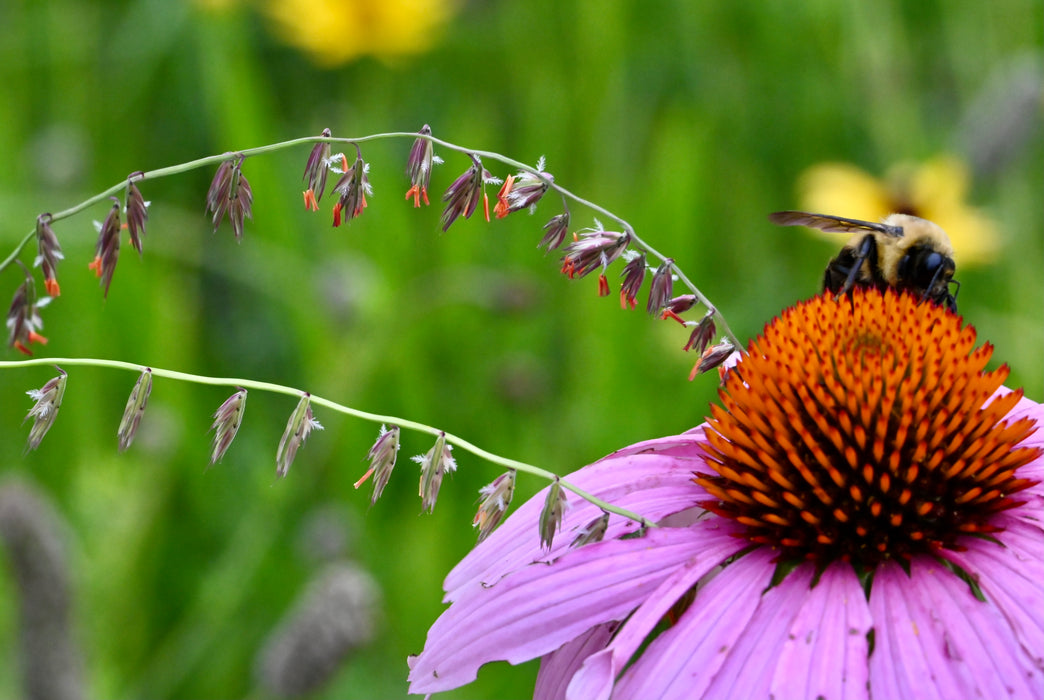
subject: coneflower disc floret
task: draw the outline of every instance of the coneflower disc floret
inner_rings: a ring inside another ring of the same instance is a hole
[[[1015,495],[1034,482],[1014,476],[1017,469],[1039,455],[1035,448],[1014,446],[1034,431],[1032,419],[1002,420],[1023,395],[1020,390],[993,396],[1008,375],[1007,365],[985,372],[993,346],[975,347],[975,330],[953,314],[908,294],[857,290],[849,297],[820,296],[787,310],[759,336],[721,389],[722,406],[713,406],[707,429],[709,462],[716,474],[698,474],[696,480],[715,498],[700,505],[744,525],[749,541],[779,549],[782,559],[810,559],[825,564],[838,558],[864,566],[944,549],[961,550],[961,535],[988,535],[998,531],[990,516],[1020,504]]]

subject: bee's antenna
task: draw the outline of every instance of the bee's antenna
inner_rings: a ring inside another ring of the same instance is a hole
[[[928,300],[934,289],[937,281],[943,272],[943,267],[939,265],[925,289],[921,299],[922,302]],[[949,294],[949,283],[957,284],[959,290],[959,283],[952,279],[947,283],[946,294],[939,295],[947,308],[956,312],[956,307],[955,294]]]

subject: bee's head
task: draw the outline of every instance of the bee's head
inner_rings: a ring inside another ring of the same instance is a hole
[[[952,257],[940,251],[928,240],[909,247],[904,255],[899,261],[897,275],[902,287],[921,293],[924,298],[940,304],[951,310],[956,311],[955,294],[950,293],[950,284],[960,284],[954,281],[955,263]]]

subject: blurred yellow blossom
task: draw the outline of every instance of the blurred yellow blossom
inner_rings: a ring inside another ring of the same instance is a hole
[[[823,163],[811,167],[802,176],[799,184],[801,205],[804,210],[878,222],[890,213],[907,213],[933,221],[945,230],[950,237],[959,263],[963,265],[987,262],[995,256],[1000,242],[995,224],[979,210],[968,205],[965,200],[969,187],[968,168],[959,160],[951,156],[940,156],[919,164],[904,163],[892,167],[882,181],[854,166],[844,163]]]
[[[275,33],[286,42],[307,52],[317,64],[327,67],[338,66],[366,54],[387,58],[422,52],[429,48],[439,30],[456,10],[456,0],[268,0],[263,7],[275,25]]]

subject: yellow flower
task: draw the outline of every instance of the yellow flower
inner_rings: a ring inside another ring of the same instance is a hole
[[[999,246],[999,237],[994,223],[979,210],[966,204],[965,199],[969,186],[968,170],[964,163],[951,156],[940,156],[920,164],[904,163],[892,167],[883,181],[848,163],[823,163],[811,167],[802,176],[800,182],[800,196],[804,210],[878,222],[890,213],[907,213],[933,221],[945,230],[950,238],[960,265],[988,262],[994,257]]]
[[[269,0],[265,5],[265,11],[275,24],[275,33],[288,43],[305,51],[321,66],[333,68],[366,54],[387,58],[422,52],[428,49],[440,28],[455,11],[457,3],[453,0]]]

